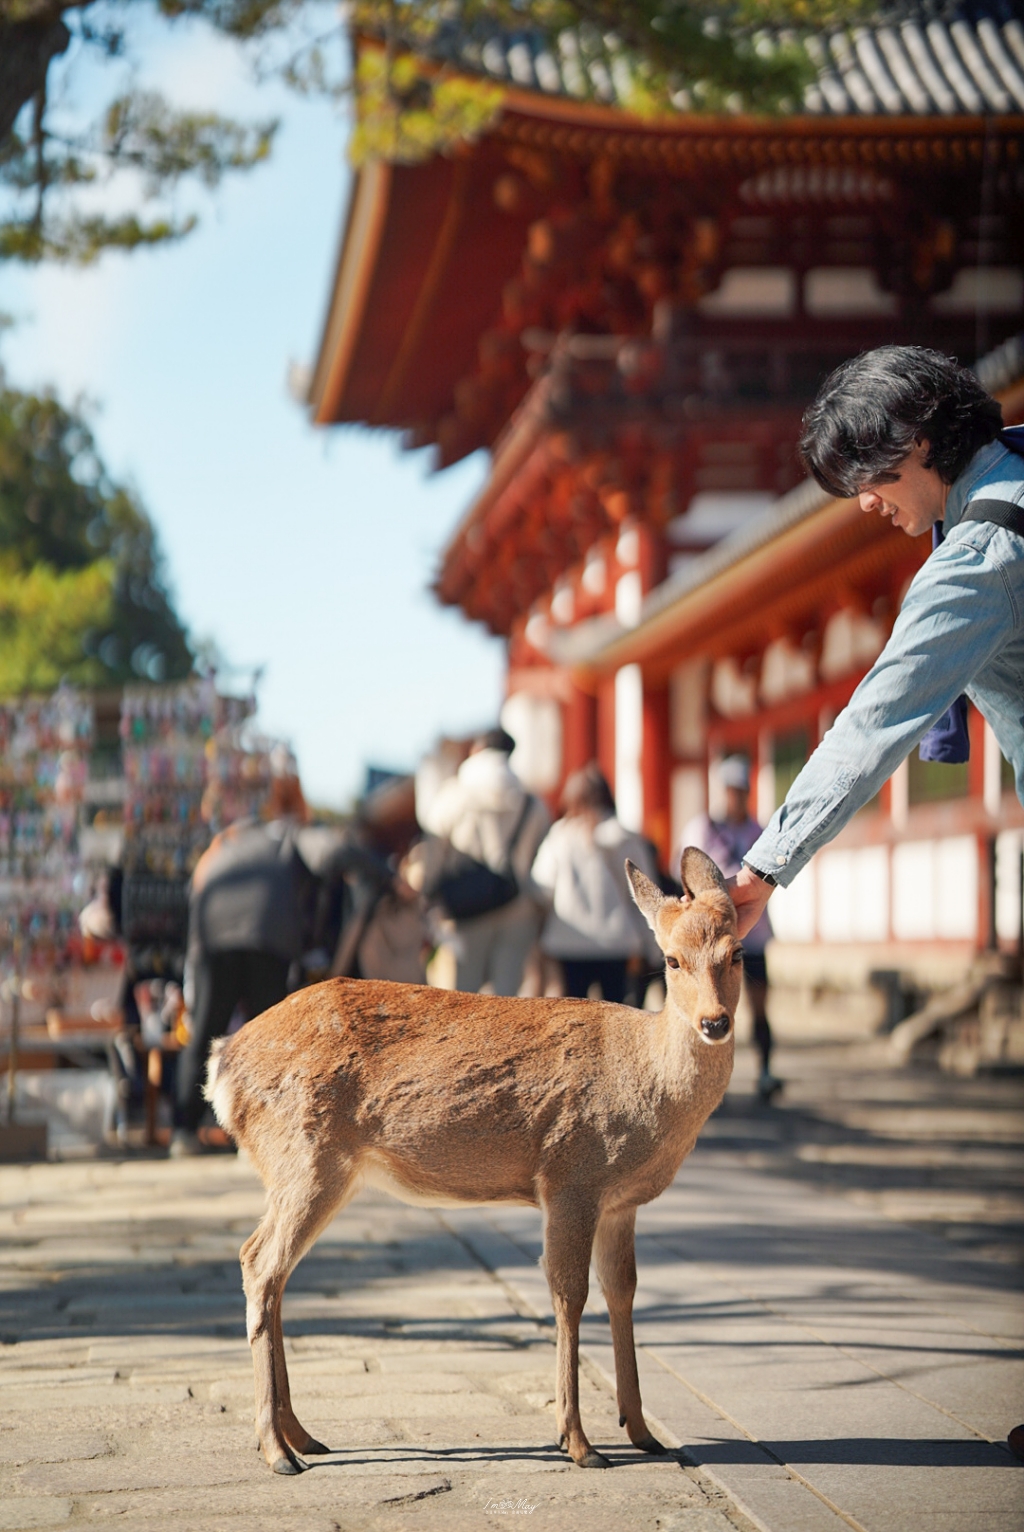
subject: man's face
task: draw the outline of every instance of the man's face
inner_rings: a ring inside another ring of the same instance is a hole
[[[727,819],[733,822],[740,823],[745,822],[748,816],[749,800],[749,794],[747,790],[736,787],[726,787],[726,809]]]
[[[924,468],[924,462],[930,450],[930,445],[927,441],[917,444],[890,481],[865,487],[858,496],[861,509],[866,512],[877,512],[891,519],[893,524],[912,537],[920,536],[943,518],[948,488],[935,468]]]

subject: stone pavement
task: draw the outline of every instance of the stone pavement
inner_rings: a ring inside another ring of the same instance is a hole
[[[750,1058],[741,1058],[733,1090],[672,1189],[639,1216],[637,1330],[647,1418],[681,1456],[657,1461],[633,1452],[616,1422],[607,1329],[598,1292],[585,1317],[581,1395],[587,1433],[617,1464],[610,1474],[573,1469],[553,1446],[553,1346],[536,1215],[516,1208],[435,1212],[364,1194],[337,1219],[292,1278],[284,1317],[294,1398],[301,1419],[337,1451],[297,1479],[275,1479],[252,1449],[252,1385],[236,1254],[260,1212],[261,1190],[247,1165],[228,1155],[195,1161],[111,1160],[0,1168],[0,1529],[85,1526],[237,1532],[507,1526],[511,1515],[529,1515],[537,1528],[679,1532],[843,1532],[1023,1532],[1024,1472],[1001,1444],[1008,1427],[1024,1419],[1020,1253],[1024,1245],[1024,1110],[1018,1077],[955,1081],[922,1072],[891,1072],[876,1046],[788,1050],[778,1061],[789,1082],[782,1106],[763,1109],[750,1094]]]

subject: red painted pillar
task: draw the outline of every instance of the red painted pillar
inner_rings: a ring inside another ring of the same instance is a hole
[[[564,727],[563,773],[565,778],[586,765],[598,755],[598,699],[572,684],[563,712]]]

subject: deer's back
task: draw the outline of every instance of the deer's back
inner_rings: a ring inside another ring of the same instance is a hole
[[[444,1190],[456,1200],[535,1200],[537,1174],[556,1176],[591,1161],[596,1168],[616,1161],[619,1182],[631,1161],[641,1178],[658,1162],[662,1190],[727,1082],[694,1082],[698,1120],[666,1135],[666,1118],[679,1113],[651,1059],[658,1018],[631,1008],[563,999],[506,999],[382,982],[333,980],[296,993],[249,1024],[231,1039],[218,1058],[214,1098],[220,1118],[247,1150],[266,1180],[265,1163],[315,1146],[379,1169],[378,1178],[435,1202]]]

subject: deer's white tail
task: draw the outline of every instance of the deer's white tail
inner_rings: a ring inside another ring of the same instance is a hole
[[[232,1133],[233,1105],[233,1094],[228,1077],[220,1078],[222,1054],[228,1042],[228,1037],[220,1037],[213,1042],[209,1058],[206,1080],[203,1093],[207,1101],[212,1105],[216,1119],[222,1128],[228,1133]]]

